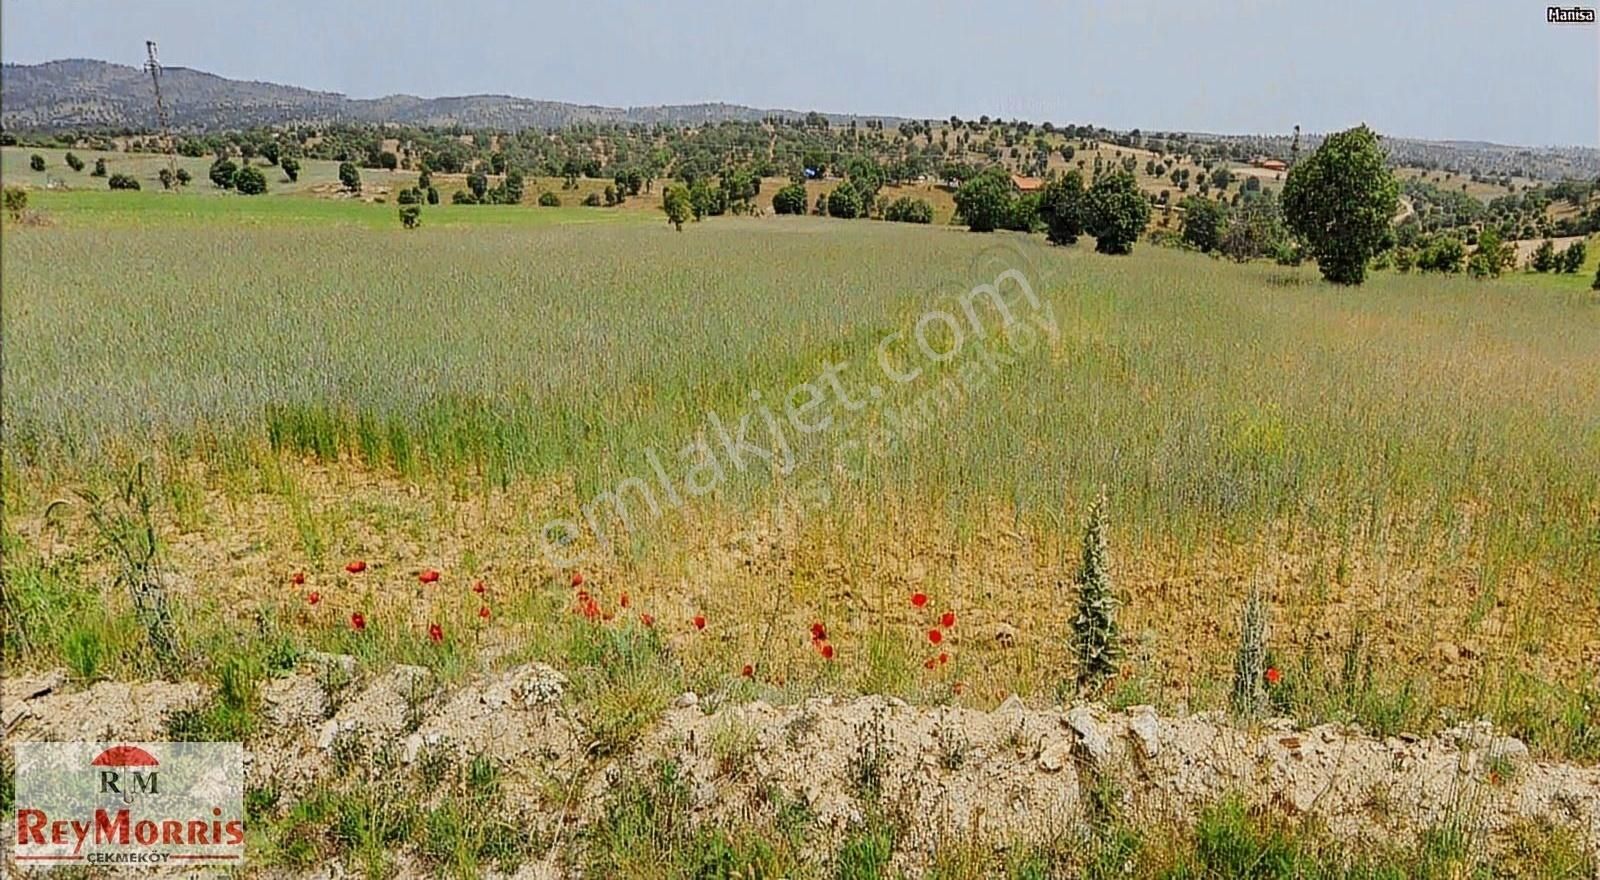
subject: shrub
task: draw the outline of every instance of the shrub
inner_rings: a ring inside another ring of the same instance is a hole
[[[1558,267],[1553,241],[1547,238],[1541,242],[1530,259],[1530,267],[1538,273],[1547,273]]]
[[[129,175],[121,173],[110,175],[108,182],[109,188],[113,190],[138,190],[141,188],[138,180]]]
[[[187,169],[179,168],[176,174],[176,179],[179,186],[187,186],[192,180],[192,175]]]
[[[299,162],[294,156],[282,156],[279,161],[279,165],[289,182],[296,182],[301,167]]]
[[[1560,258],[1560,272],[1569,274],[1576,273],[1582,266],[1586,257],[1586,245],[1584,241],[1580,240],[1570,245],[1562,254]]]
[[[1204,197],[1187,197],[1179,204],[1184,210],[1182,225],[1182,234],[1185,242],[1200,251],[1208,253],[1220,249],[1228,216],[1227,209],[1220,203]]]
[[[901,222],[921,224],[930,224],[933,216],[932,206],[926,201],[908,196],[903,196],[893,201],[884,212],[885,219],[894,222]]]
[[[28,192],[20,187],[5,187],[3,197],[4,209],[14,220],[18,220],[26,209],[28,204]]]
[[[347,191],[357,193],[361,192],[361,179],[359,171],[353,163],[346,161],[341,163],[338,169],[338,176],[342,187]]]
[[[73,172],[81,172],[85,166],[83,160],[74,153],[68,151],[65,156],[65,163]]]
[[[418,228],[421,223],[421,208],[414,198],[412,202],[400,204],[398,211],[403,227],[408,230]]]
[[[848,181],[837,187],[827,195],[827,212],[829,216],[838,218],[851,219],[863,216],[864,212],[864,206],[860,195]]]
[[[776,191],[772,200],[774,212],[781,215],[802,215],[806,212],[807,204],[807,194],[803,183],[794,182]]]
[[[538,205],[545,207],[560,207],[562,203],[559,195],[552,191],[545,191],[538,197]]]
[[[600,193],[595,192],[591,192],[582,200],[582,205],[588,207],[598,207],[602,205],[602,198]],[[608,190],[612,189],[608,186]]]
[[[1423,248],[1417,259],[1417,267],[1424,272],[1437,272],[1451,274],[1458,272],[1465,257],[1465,246],[1456,238],[1445,236],[1434,240]]]
[[[104,158],[96,158],[93,170],[92,169],[91,176],[98,177],[107,177],[107,170]]]
[[[30,169],[36,172],[43,172],[46,168],[45,158],[39,154],[32,154],[30,157]]]
[[[1083,538],[1081,564],[1077,578],[1078,597],[1076,613],[1072,621],[1072,646],[1076,661],[1076,683],[1080,694],[1099,690],[1115,674],[1121,653],[1115,618],[1117,603],[1110,574],[1106,514],[1106,498],[1103,490],[1091,510],[1090,520]]]
[[[233,188],[243,195],[257,195],[264,194],[267,190],[267,184],[265,176],[259,168],[245,164],[234,173]]]
[[[669,223],[673,225],[677,231],[681,232],[684,224],[691,216],[693,209],[689,192],[685,187],[677,185],[668,185],[663,191],[663,209]]]
[[[226,189],[231,189],[234,185],[235,176],[238,170],[238,166],[230,160],[224,157],[218,157],[210,167],[208,176],[215,186]]]

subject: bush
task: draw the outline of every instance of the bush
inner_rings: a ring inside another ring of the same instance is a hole
[[[553,191],[545,191],[538,197],[538,205],[545,207],[560,207],[562,204],[560,197]]]
[[[884,213],[885,219],[892,222],[901,222],[921,224],[931,224],[933,213],[932,207],[927,201],[907,196],[903,196],[891,202]]]
[[[107,170],[104,158],[96,158],[93,170],[92,169],[91,176],[96,177],[107,177]]]
[[[1576,273],[1582,266],[1586,258],[1586,243],[1580,239],[1571,245],[1560,255],[1560,272],[1570,274]]]
[[[239,193],[246,195],[257,195],[264,194],[267,190],[267,182],[264,174],[258,167],[246,165],[237,170],[234,175],[233,186]]]
[[[677,185],[668,185],[663,191],[663,208],[669,223],[673,225],[677,231],[681,232],[683,225],[691,216],[693,209],[692,203],[688,189]]]
[[[846,182],[835,188],[827,197],[827,211],[829,216],[838,218],[851,219],[863,216],[864,212],[864,206],[860,195],[850,183]]]
[[[1185,242],[1201,252],[1208,253],[1220,249],[1228,214],[1225,206],[1208,198],[1190,196],[1179,203],[1184,210],[1182,222],[1182,234]]]
[[[426,188],[426,200],[428,205],[438,205],[440,202],[440,196],[437,188],[431,185]]]
[[[418,228],[421,223],[421,209],[414,198],[411,202],[400,204],[398,211],[403,227],[408,230]]]
[[[187,186],[192,180],[192,175],[187,169],[179,168],[176,175],[176,179],[179,186]]]
[[[141,187],[138,180],[129,175],[121,173],[110,175],[108,182],[109,188],[113,190],[139,190]]]
[[[1149,202],[1138,189],[1133,176],[1123,171],[1102,176],[1089,190],[1087,231],[1096,238],[1096,250],[1101,253],[1121,255],[1131,253],[1133,244],[1148,224],[1150,212]]]
[[[602,198],[600,193],[595,192],[591,192],[582,200],[582,205],[586,207],[598,207],[602,205]]]
[[[30,169],[36,172],[43,172],[46,168],[45,158],[39,154],[32,154],[30,157]]]
[[[776,191],[772,201],[774,212],[781,215],[802,215],[806,212],[807,204],[807,194],[803,183],[794,182]]]
[[[1416,265],[1422,272],[1436,272],[1450,274],[1460,271],[1461,265],[1465,257],[1465,246],[1457,239],[1447,236],[1436,239],[1424,247],[1417,258]]]
[[[226,189],[231,189],[234,185],[234,180],[239,167],[235,163],[224,157],[218,157],[210,167],[208,176],[215,186]]]
[[[83,160],[74,153],[68,152],[65,156],[65,162],[70,169],[75,172],[81,172],[85,166]]]
[[[343,188],[347,191],[357,193],[361,192],[361,179],[359,171],[353,163],[346,161],[340,164],[338,171],[338,177]]]
[[[284,173],[289,182],[296,182],[301,167],[299,162],[295,157],[289,156],[281,156],[278,164]]]
[[[28,206],[28,192],[20,187],[5,187],[3,199],[4,209],[14,220],[19,219]]]

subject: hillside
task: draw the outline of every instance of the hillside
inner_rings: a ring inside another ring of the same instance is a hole
[[[424,98],[404,94],[367,99],[264,82],[236,80],[182,67],[164,69],[163,89],[176,129],[193,132],[232,130],[297,122],[360,122],[504,129],[557,128],[580,122],[679,123],[731,120],[758,120],[768,115],[803,116],[803,111],[762,109],[723,103],[614,108],[496,95],[477,95]],[[0,122],[6,129],[47,130],[94,128],[152,129],[156,122],[149,78],[142,69],[90,59],[67,59],[32,65],[5,64],[0,72]],[[895,118],[825,114],[834,122],[872,118],[895,122]]]

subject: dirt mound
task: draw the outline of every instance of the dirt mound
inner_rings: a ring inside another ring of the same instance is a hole
[[[1573,828],[1593,851],[1600,838],[1600,769],[1531,761],[1525,745],[1480,723],[1457,727],[1436,738],[1377,738],[1330,725],[1300,731],[1283,721],[1243,728],[1215,714],[1165,719],[1146,706],[1113,713],[1095,705],[1030,709],[1014,696],[993,711],[913,706],[893,698],[816,699],[785,707],[756,702],[705,711],[694,694],[683,694],[625,757],[599,758],[565,696],[566,679],[542,663],[486,675],[446,691],[425,668],[400,666],[361,683],[351,658],[323,655],[263,687],[261,735],[250,745],[252,784],[268,782],[290,794],[334,773],[342,749],[366,756],[385,749],[408,765],[432,748],[494,760],[528,796],[515,798],[534,825],[545,828],[595,821],[620,779],[663,759],[678,763],[697,821],[732,821],[769,808],[773,791],[804,800],[824,836],[841,836],[862,819],[867,796],[907,817],[906,858],[927,855],[951,829],[1013,840],[1040,839],[1083,817],[1092,799],[1103,809],[1106,799],[1153,821],[1184,821],[1225,795],[1241,792],[1290,816],[1313,815],[1349,842],[1401,843],[1449,816],[1490,835],[1526,818]],[[6,681],[6,730],[13,739],[161,739],[164,713],[204,699],[198,684],[102,683],[74,691],[54,676]],[[574,803],[550,804],[538,792],[541,781],[559,778],[583,783]]]

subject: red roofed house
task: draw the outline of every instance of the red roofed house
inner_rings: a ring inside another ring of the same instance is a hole
[[[1012,174],[1010,178],[1015,190],[1020,193],[1029,193],[1041,191],[1045,185],[1045,181],[1040,178]]]

